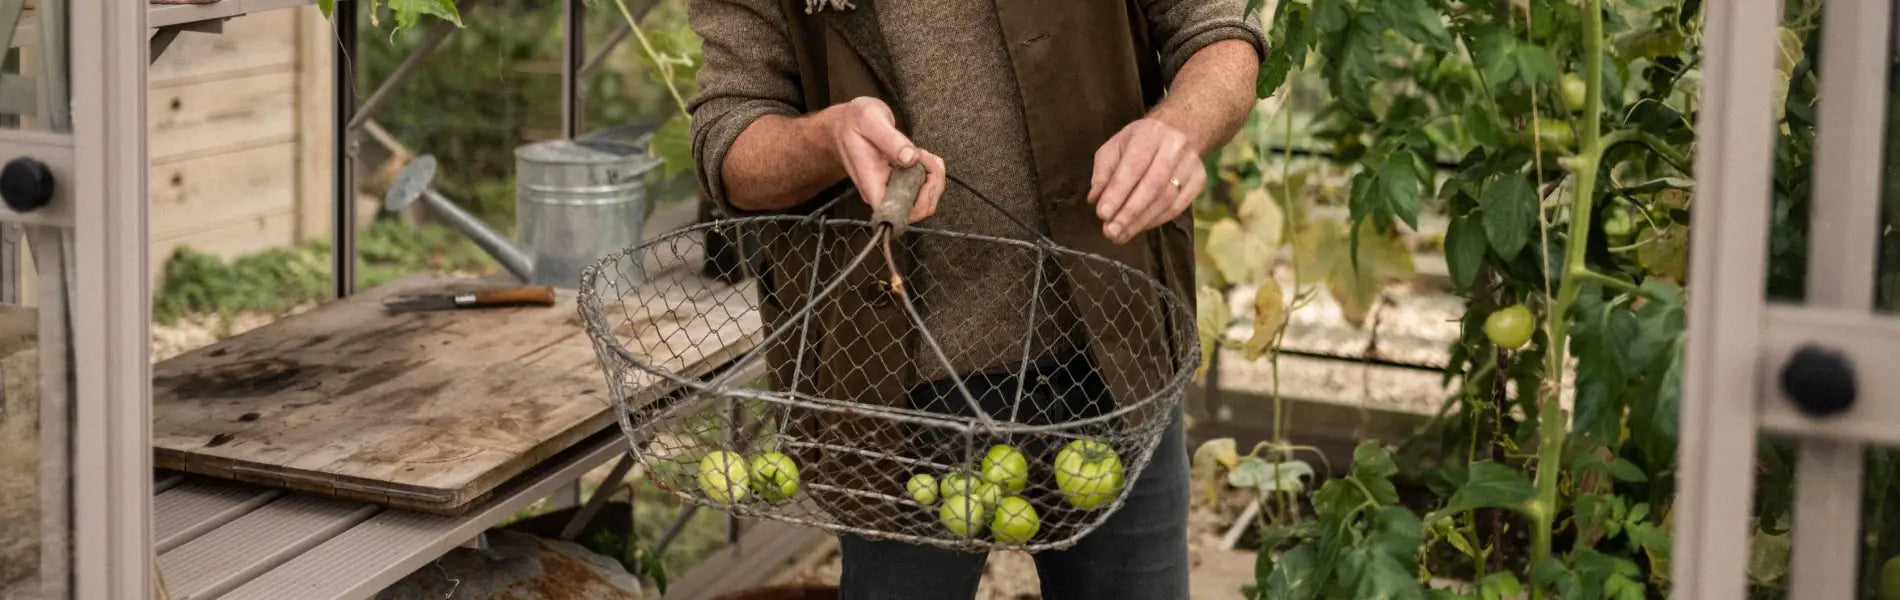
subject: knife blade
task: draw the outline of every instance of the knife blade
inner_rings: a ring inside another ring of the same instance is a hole
[[[392,312],[415,312],[519,306],[552,306],[556,303],[552,287],[528,287],[491,290],[458,294],[406,297],[385,302],[386,309]]]

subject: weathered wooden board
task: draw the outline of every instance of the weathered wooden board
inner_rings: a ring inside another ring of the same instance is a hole
[[[297,61],[296,46],[298,39],[295,27],[297,16],[294,11],[285,10],[259,13],[223,22],[223,33],[183,31],[148,68],[148,80],[150,88],[160,88],[270,71],[294,69]]]
[[[209,156],[181,161],[150,165],[148,182],[149,230],[152,240],[169,240],[214,230],[234,224],[242,225],[261,216],[295,212],[296,208],[296,143],[284,142],[241,152]],[[285,236],[267,240],[272,245],[289,244],[293,238]]]
[[[148,99],[148,133],[150,159],[154,164],[245,150],[294,140],[297,126],[295,96],[297,75],[291,68],[257,74],[149,90]]]
[[[403,314],[385,314],[380,300],[396,294],[471,290],[483,283],[437,276],[420,276],[391,283],[363,295],[311,310],[154,366],[154,458],[159,467],[356,498],[451,515],[491,492],[495,486],[611,423],[613,417],[602,371],[571,296],[564,295],[556,307]],[[692,356],[694,364],[672,364],[676,370],[703,372],[725,364],[755,345],[760,332],[750,286],[727,287],[675,270],[661,283],[640,288],[676,311],[749,316],[713,329],[694,320],[624,323],[623,335],[638,335],[629,348],[666,348],[663,354]],[[646,396],[664,393],[654,377],[641,377],[632,383]]]

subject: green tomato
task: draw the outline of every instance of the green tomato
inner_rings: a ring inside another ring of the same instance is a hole
[[[747,461],[739,454],[727,451],[715,451],[702,458],[699,464],[697,480],[701,488],[713,502],[720,504],[732,504],[745,500],[749,494],[750,475],[748,471]]]
[[[1537,125],[1537,132],[1542,142],[1542,149],[1546,151],[1555,150],[1575,150],[1575,130],[1569,122],[1556,119],[1539,119]]]
[[[750,475],[753,488],[767,501],[775,503],[784,501],[796,494],[799,488],[800,478],[796,463],[788,456],[780,452],[770,452],[753,457],[750,464]]]
[[[926,473],[922,473],[913,476],[907,483],[907,489],[912,499],[920,504],[927,506],[934,505],[938,499],[938,483],[935,477]]]
[[[1560,87],[1563,100],[1566,109],[1571,112],[1577,112],[1586,108],[1588,91],[1586,82],[1580,77],[1573,73],[1565,73],[1560,80]]]
[[[1610,238],[1614,240],[1625,240],[1634,233],[1635,220],[1627,208],[1619,205],[1611,207],[1603,222],[1603,232]]]
[[[966,496],[952,496],[946,498],[940,510],[940,520],[949,532],[959,537],[972,537],[987,523],[987,505],[977,499]]]
[[[1107,444],[1094,440],[1077,440],[1068,444],[1058,453],[1055,464],[1055,475],[1057,486],[1069,504],[1077,508],[1088,510],[1099,508],[1118,496],[1124,483],[1124,468],[1119,458]]]
[[[1520,304],[1516,304],[1496,311],[1487,317],[1484,324],[1484,331],[1492,343],[1500,348],[1515,349],[1523,347],[1531,338],[1536,328],[1534,318],[1528,308]]]
[[[976,498],[987,506],[995,506],[1002,496],[1002,488],[971,473],[960,472],[947,475],[940,482],[940,497],[947,498],[958,496],[971,496]]]
[[[982,461],[981,472],[984,480],[1003,487],[1005,492],[1014,493],[1020,492],[1027,486],[1029,469],[1026,457],[1019,451],[1011,446],[999,444],[991,448]]]
[[[1040,524],[1039,518],[1033,506],[1025,499],[1015,496],[1011,496],[1002,499],[999,503],[990,526],[995,541],[1006,544],[1022,544],[1034,537],[1039,530]]]

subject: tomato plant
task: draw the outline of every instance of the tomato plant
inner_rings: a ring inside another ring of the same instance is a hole
[[[1202,341],[1243,350],[1242,358],[1273,360],[1287,316],[1323,291],[1358,325],[1386,281],[1410,277],[1411,256],[1394,241],[1418,235],[1423,214],[1446,219],[1441,248],[1452,287],[1466,300],[1466,315],[1444,376],[1455,390],[1434,425],[1443,466],[1422,477],[1435,500],[1427,505],[1397,502],[1379,444],[1361,446],[1349,471],[1305,496],[1312,518],[1296,514],[1305,487],[1265,473],[1312,471],[1279,436],[1247,457],[1234,457],[1231,444],[1196,454],[1201,482],[1225,468],[1229,485],[1254,490],[1266,504],[1259,571],[1250,598],[1498,598],[1518,593],[1567,599],[1664,597],[1668,594],[1677,412],[1681,400],[1688,238],[1693,202],[1701,1],[1649,0],[1472,3],[1443,0],[1278,0],[1264,3],[1273,48],[1256,90],[1278,110],[1209,164],[1221,181],[1198,214],[1203,237]],[[1778,145],[1769,295],[1800,295],[1815,86],[1813,71],[1819,2],[1787,2],[1779,38]],[[1773,596],[1785,570],[1790,447],[1764,442],[1751,580],[1757,593]],[[1331,191],[1290,167],[1297,121],[1343,180],[1344,226],[1305,215]],[[1252,339],[1229,340],[1228,292],[1238,285],[1256,287]],[[1890,455],[1870,458],[1869,505],[1877,516],[1893,490]],[[1429,590],[1435,569],[1455,569],[1469,586]],[[1291,294],[1269,273],[1287,265],[1296,272]],[[1881,564],[1870,560],[1863,589],[1877,590]],[[1271,255],[1286,246],[1289,265],[1246,258]],[[1878,556],[1892,556],[1894,541],[1881,537]],[[1288,146],[1283,158],[1264,148],[1269,140]]]

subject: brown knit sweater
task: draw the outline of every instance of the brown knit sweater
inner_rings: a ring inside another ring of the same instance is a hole
[[[892,60],[913,143],[944,158],[948,170],[998,203],[1019,221],[1041,229],[1043,222],[1023,114],[992,0],[877,0],[876,11]],[[690,23],[704,41],[699,93],[692,101],[695,152],[702,189],[716,202],[727,202],[719,169],[731,144],[745,127],[765,114],[795,115],[805,113],[785,22],[777,0],[691,0]],[[1054,299],[1052,293],[1033,294],[1033,254],[1012,250],[1000,252],[982,245],[921,236],[914,241],[913,282],[922,290],[926,325],[948,354],[957,374],[1014,364],[1021,357],[1032,298]],[[1203,46],[1222,39],[1244,39],[1265,53],[1258,24],[1244,15],[1245,0],[1139,0],[1153,32],[1167,79]],[[936,215],[920,225],[928,228],[1027,239],[1030,234],[954,183],[947,187]],[[1061,345],[1057,332],[1072,330],[1059,302],[1038,307],[1040,333],[1033,343],[1045,355]],[[932,354],[919,350],[920,376],[928,379],[949,374]]]

